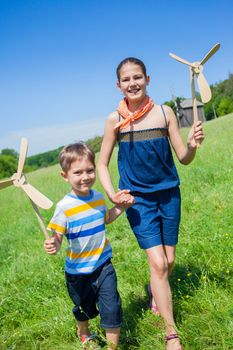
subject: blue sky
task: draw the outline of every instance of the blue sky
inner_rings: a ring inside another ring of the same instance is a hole
[[[147,92],[158,104],[170,99],[172,95],[191,97],[188,67],[171,59],[168,53],[172,52],[192,62],[201,59],[216,42],[221,43],[221,49],[204,65],[204,73],[209,83],[213,84],[227,78],[229,73],[233,73],[233,25],[232,18],[233,8],[232,1],[178,1],[126,0],[0,0],[0,148],[13,148],[18,150],[21,136],[26,136],[29,140],[29,155],[53,149],[61,145],[103,134],[104,122],[108,114],[116,108],[121,96],[115,85],[116,81],[115,70],[119,62],[127,56],[136,56],[145,62],[151,81]]]

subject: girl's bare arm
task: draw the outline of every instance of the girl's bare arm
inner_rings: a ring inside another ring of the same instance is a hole
[[[197,147],[199,142],[200,143],[204,140],[204,136],[203,132],[202,123],[200,120],[197,125],[193,125],[190,130],[187,141],[187,145],[185,146],[180,134],[179,128],[177,122],[176,117],[172,109],[168,106],[164,106],[165,112],[168,122],[168,129],[170,141],[179,161],[185,165],[191,163],[195,156]]]
[[[131,202],[132,196],[128,195],[129,190],[126,189],[122,191],[115,192],[112,182],[109,170],[109,164],[112,154],[117,138],[117,130],[114,130],[114,127],[118,121],[118,114],[119,113],[115,112],[110,114],[106,122],[105,127],[103,140],[99,156],[97,168],[98,168],[98,175],[101,183],[110,200],[116,204],[120,204],[128,202],[132,203]]]

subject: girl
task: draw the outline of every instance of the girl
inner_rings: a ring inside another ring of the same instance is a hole
[[[174,263],[180,218],[180,202],[179,179],[172,155],[170,142],[175,152],[177,157],[182,164],[188,164],[194,159],[197,147],[204,139],[202,125],[200,121],[190,129],[186,146],[184,144],[180,135],[175,115],[170,107],[157,105],[147,94],[146,89],[149,84],[150,80],[143,62],[136,58],[130,57],[123,60],[117,68],[117,86],[124,96],[116,111],[110,114],[107,120],[98,165],[99,178],[110,200],[116,204],[131,202],[133,197],[129,197],[128,190],[135,197],[135,204],[127,210],[127,217],[140,247],[146,251],[150,272],[150,289],[154,300],[165,323],[167,350],[181,350],[181,344],[176,329],[173,316],[172,299],[168,278],[172,271]],[[115,193],[108,168],[113,149],[117,141],[119,142],[118,166],[120,177],[120,189],[126,191]]]

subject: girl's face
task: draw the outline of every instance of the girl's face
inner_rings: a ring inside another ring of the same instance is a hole
[[[137,103],[143,100],[146,94],[146,88],[149,83],[150,79],[148,75],[146,78],[143,73],[142,68],[138,65],[134,63],[130,62],[127,62],[121,67],[120,72],[120,79],[118,83],[117,81],[117,86],[121,91],[130,103],[131,102],[135,102]]]

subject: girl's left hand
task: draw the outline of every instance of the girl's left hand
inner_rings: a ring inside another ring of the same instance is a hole
[[[134,197],[131,195],[129,190],[122,190],[118,189],[117,193],[115,193],[115,195],[111,197],[111,200],[114,204],[121,205],[127,204],[128,206],[132,206],[130,205],[134,204]]]
[[[193,148],[197,148],[197,145],[202,143],[204,139],[204,136],[202,122],[200,121],[198,121],[196,125],[194,123],[189,133],[188,138],[188,145],[192,147]]]

